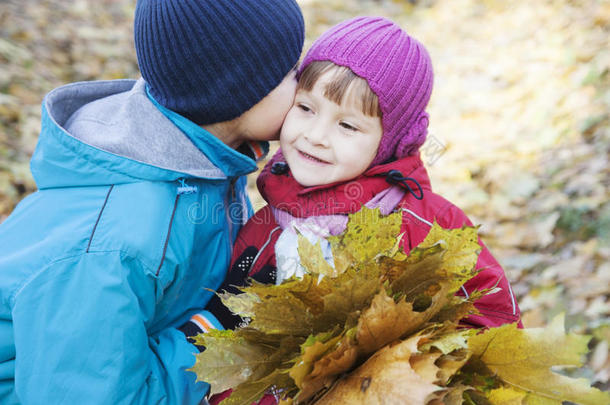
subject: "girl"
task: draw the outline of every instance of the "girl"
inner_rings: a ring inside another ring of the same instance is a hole
[[[298,72],[299,80],[295,100],[285,119],[280,136],[281,149],[265,167],[257,181],[259,191],[269,204],[254,215],[241,231],[235,245],[231,270],[225,283],[226,290],[235,292],[234,285],[241,285],[248,276],[260,281],[277,283],[302,271],[297,250],[296,228],[313,242],[320,241],[329,261],[333,260],[324,237],[341,233],[346,228],[347,214],[358,211],[364,205],[373,208],[378,207],[384,215],[397,211],[402,212],[403,249],[408,252],[422,242],[434,221],[445,228],[458,228],[472,223],[459,208],[432,191],[429,178],[417,151],[427,138],[428,116],[425,110],[431,94],[433,79],[431,60],[424,46],[392,22],[383,18],[359,17],[339,24],[322,35],[309,50]],[[494,289],[495,293],[480,298],[475,304],[480,313],[462,321],[472,327],[489,327],[520,321],[520,312],[504,271],[483,243],[477,265],[480,273],[462,286],[460,294],[467,295],[475,290]],[[216,298],[209,306],[225,327],[234,327],[241,320],[223,308]]]

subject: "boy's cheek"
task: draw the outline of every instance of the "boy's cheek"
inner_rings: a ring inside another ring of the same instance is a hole
[[[295,128],[298,124],[295,119],[294,114],[292,114],[292,108],[286,116],[283,123],[280,133],[280,141],[285,140],[283,141],[287,141],[294,138]]]

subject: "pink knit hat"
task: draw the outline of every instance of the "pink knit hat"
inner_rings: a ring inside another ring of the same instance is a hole
[[[300,67],[299,75],[307,65],[315,61],[329,61],[349,68],[357,75],[365,79],[378,98],[382,116],[382,125],[384,132],[372,166],[380,164],[391,158],[400,158],[416,153],[426,138],[428,123],[428,114],[424,111],[430,99],[433,81],[433,71],[430,57],[423,45],[390,20],[380,17],[359,17],[342,22],[330,29],[317,39],[307,53]]]

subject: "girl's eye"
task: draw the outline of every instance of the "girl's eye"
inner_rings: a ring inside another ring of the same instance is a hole
[[[309,112],[312,110],[309,107],[303,104],[298,104],[297,107],[303,111],[305,112]]]
[[[358,128],[353,126],[350,124],[346,122],[340,122],[339,124],[341,127],[350,131],[358,131]]]

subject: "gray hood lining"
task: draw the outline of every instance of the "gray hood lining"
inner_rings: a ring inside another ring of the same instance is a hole
[[[45,106],[54,122],[69,135],[88,145],[122,157],[164,169],[206,178],[226,178],[225,174],[210,161],[190,140],[182,131],[178,128],[151,102],[146,93],[144,79],[136,80],[117,80],[74,83],[56,89],[49,93],[45,100]]]

